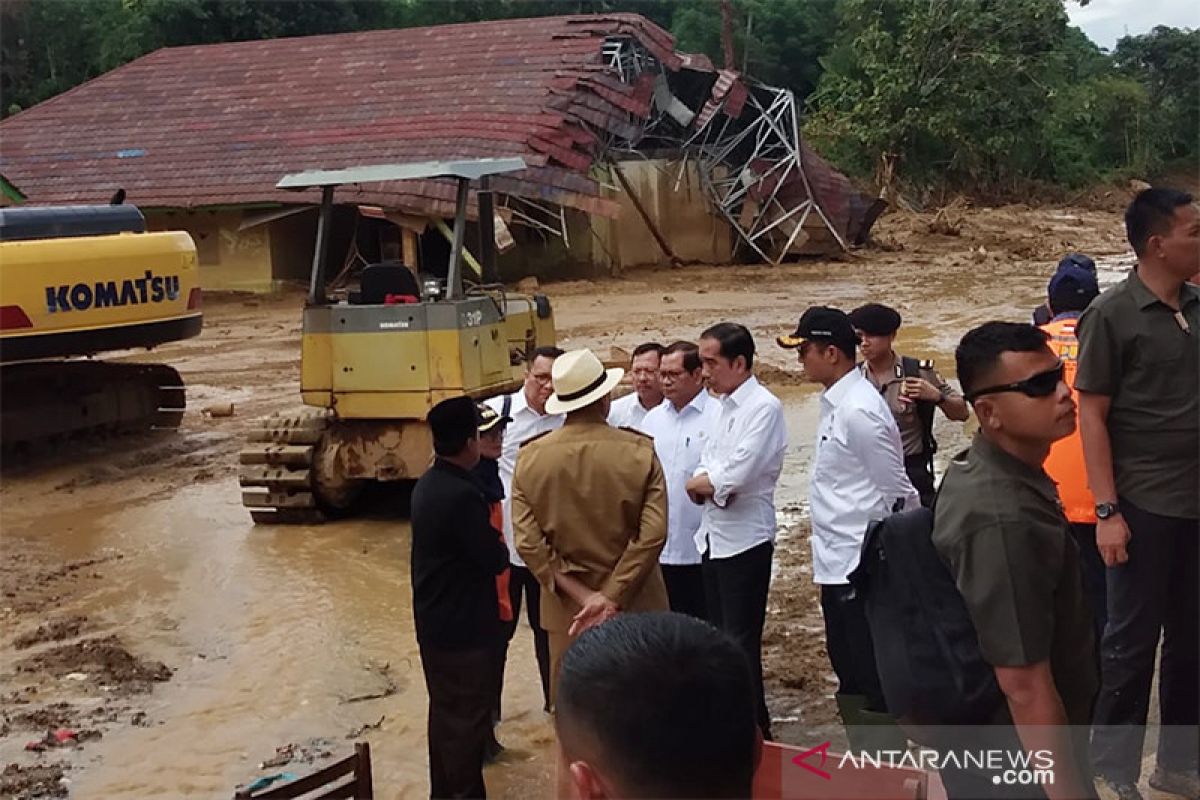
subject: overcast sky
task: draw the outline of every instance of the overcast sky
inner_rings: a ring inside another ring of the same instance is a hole
[[[1147,32],[1157,25],[1193,28],[1200,27],[1200,4],[1193,0],[1093,0],[1086,6],[1081,7],[1075,0],[1066,3],[1066,9],[1072,24],[1079,27],[1099,46],[1110,50],[1115,46],[1117,39],[1125,35],[1137,35]]]

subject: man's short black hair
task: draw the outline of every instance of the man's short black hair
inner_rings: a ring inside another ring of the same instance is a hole
[[[721,356],[732,363],[739,355],[745,357],[747,370],[752,368],[755,351],[755,346],[753,338],[749,330],[741,324],[729,322],[721,322],[706,329],[701,335],[701,339],[713,339],[719,342]]]
[[[1004,352],[1039,352],[1047,348],[1048,336],[1043,330],[1028,324],[994,321],[976,327],[963,336],[955,352],[957,371],[963,394],[969,396],[978,389],[984,388],[983,383],[988,374],[997,366]]]
[[[1144,254],[1148,241],[1151,236],[1164,234],[1170,230],[1176,209],[1194,202],[1190,194],[1173,189],[1156,187],[1143,190],[1137,194],[1125,211],[1125,222],[1128,240],[1138,257]]]
[[[557,692],[556,720],[559,736],[569,755],[574,742],[595,742],[602,752],[593,754],[624,790],[640,797],[683,798],[749,797],[756,765],[757,733],[753,690],[747,659],[732,639],[707,623],[681,613],[624,613],[580,635],[563,656]]]
[[[656,342],[646,342],[638,345],[632,352],[631,360],[647,353],[653,352],[661,358],[665,350],[664,346]]]
[[[690,373],[702,367],[698,346],[694,343],[680,340],[674,342],[663,350],[663,356],[676,353],[683,353],[683,366],[686,371]]]
[[[538,358],[556,359],[565,353],[564,350],[555,346],[541,346],[534,349],[527,360],[527,367],[532,365]]]

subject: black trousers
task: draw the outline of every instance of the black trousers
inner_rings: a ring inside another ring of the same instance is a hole
[[[494,704],[494,715],[498,721],[501,716],[501,697],[509,643],[515,634],[521,611],[523,595],[525,600],[526,616],[533,633],[535,654],[541,682],[545,711],[549,710],[550,663],[548,634],[540,626],[540,585],[528,567],[512,565],[510,569],[509,592],[513,615],[513,620],[505,624],[504,636],[498,651]]]
[[[770,716],[766,705],[762,679],[762,634],[765,620],[774,544],[765,542],[739,554],[726,558],[711,558],[706,554],[703,561],[703,575],[706,603],[710,621],[736,641],[747,657],[756,695],[756,707],[758,722],[764,738],[770,739]]]
[[[675,612],[684,613],[703,620],[708,620],[702,564],[688,565],[671,565],[660,565],[668,596],[670,609]]]
[[[444,650],[421,645],[420,654],[429,700],[427,731],[430,773],[430,796],[434,798],[484,798],[486,794],[482,771],[487,738],[490,734],[492,703],[490,674],[494,667],[494,648],[463,650]]]
[[[1070,523],[1070,530],[1079,548],[1081,569],[1082,584],[1087,602],[1093,618],[1096,645],[1098,653],[1107,620],[1107,606],[1106,569],[1096,544],[1096,524]]]
[[[906,473],[920,497],[921,505],[927,508],[931,506],[936,493],[934,477],[928,457],[924,454],[904,456],[904,464]]]
[[[1159,668],[1159,702],[1162,727],[1157,750],[1158,767],[1173,771],[1196,771],[1200,746],[1196,729],[1200,719],[1200,661],[1198,643],[1200,628],[1200,548],[1200,521],[1162,516],[1145,511],[1123,499],[1119,505],[1132,535],[1127,547],[1129,561],[1107,570],[1108,621],[1101,647],[1101,687],[1093,719],[1092,755],[1096,773],[1116,783],[1136,783],[1139,777],[1156,652],[1161,630],[1162,650]]]
[[[839,682],[838,694],[865,696],[867,700],[866,711],[887,712],[876,663],[872,638],[862,599],[851,585],[821,585],[821,603],[825,627],[827,649],[832,666]]]

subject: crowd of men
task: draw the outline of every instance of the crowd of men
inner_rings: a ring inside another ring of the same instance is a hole
[[[1038,797],[1093,797],[1095,783],[1120,800],[1137,799],[1143,741],[1160,638],[1159,705],[1163,727],[1150,786],[1186,797],[1200,796],[1197,771],[1200,481],[1200,289],[1186,281],[1200,270],[1200,218],[1190,196],[1164,188],[1139,193],[1126,212],[1126,229],[1139,263],[1127,278],[1101,295],[1092,261],[1075,253],[1062,261],[1049,284],[1039,323],[989,322],[966,333],[955,352],[960,394],[927,362],[896,353],[901,314],[879,303],[852,310],[810,307],[777,346],[794,351],[806,377],[822,387],[810,486],[811,547],[839,711],[854,747],[854,731],[870,729],[873,744],[905,748],[908,739],[890,714],[863,599],[851,581],[871,522],[932,505],[932,539],[963,600],[1004,701],[997,716],[978,723],[1008,725],[1024,748],[1055,753],[1055,782]],[[431,792],[434,797],[483,797],[482,765],[502,749],[495,738],[506,655],[523,603],[533,633],[546,710],[555,712],[564,796],[748,796],[759,741],[773,737],[762,679],[762,642],[776,533],[774,493],[788,446],[782,404],[754,375],[756,342],[743,325],[725,321],[702,331],[696,342],[640,345],[631,360],[632,393],[611,400],[625,370],[607,367],[589,350],[531,352],[522,389],[480,405],[465,397],[446,400],[429,413],[437,459],[413,494],[413,588],[417,633],[428,691]],[[933,477],[934,416],[966,421],[972,408],[980,426],[970,446],[951,460],[939,487]],[[1008,796],[969,775],[945,776],[951,798]]]

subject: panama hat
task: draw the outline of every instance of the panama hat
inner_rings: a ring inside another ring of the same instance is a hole
[[[606,369],[597,356],[587,349],[568,351],[557,358],[552,365],[552,379],[554,392],[544,405],[548,414],[568,413],[585,407],[609,394],[624,376],[624,368]]]

